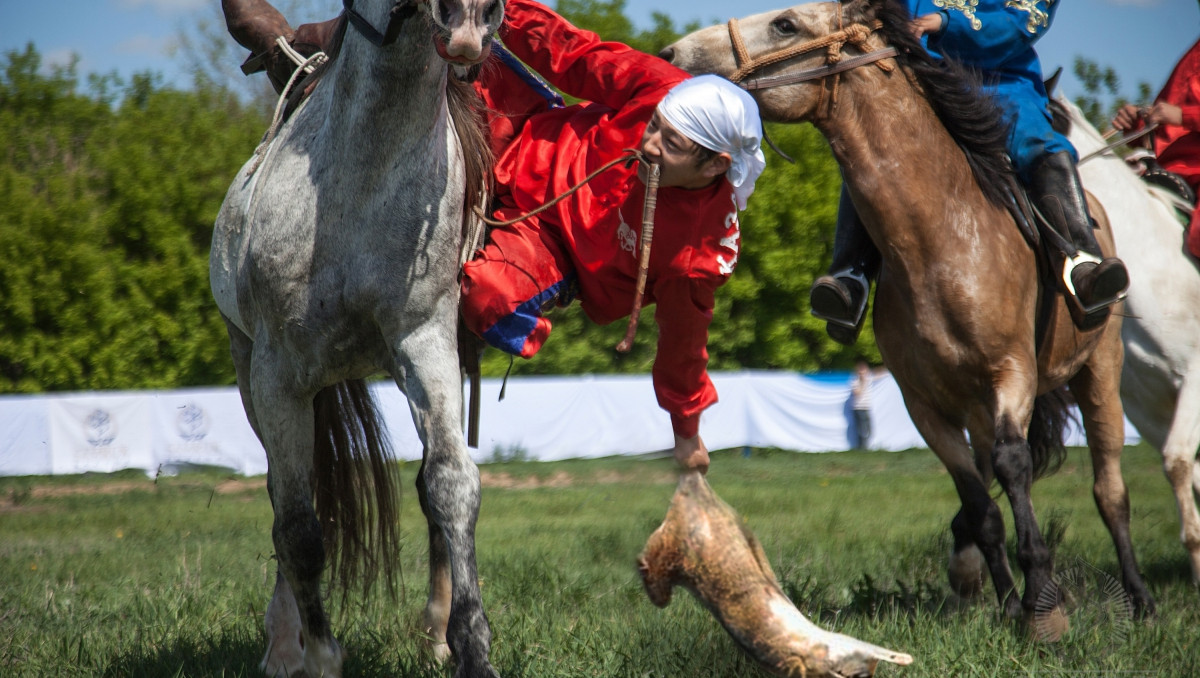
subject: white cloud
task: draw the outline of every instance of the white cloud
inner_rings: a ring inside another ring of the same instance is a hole
[[[139,10],[145,8],[149,8],[161,14],[178,14],[192,11],[210,4],[210,0],[116,0],[117,6],[123,10]]]

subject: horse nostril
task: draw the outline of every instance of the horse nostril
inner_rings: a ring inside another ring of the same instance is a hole
[[[660,51],[658,55],[660,58],[668,62],[672,62],[674,58],[675,54],[675,50],[673,46],[667,46]]]

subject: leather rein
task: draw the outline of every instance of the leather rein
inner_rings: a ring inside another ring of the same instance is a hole
[[[877,21],[872,26],[854,24],[822,37],[752,58],[741,35],[738,19],[730,19],[727,25],[733,51],[738,69],[727,78],[749,92],[833,77],[830,108],[836,104],[839,76],[843,72],[874,63],[883,71],[890,72],[895,68],[895,64],[882,61],[899,55],[897,49],[892,47],[866,52],[866,42],[882,24]],[[747,79],[751,75],[768,66],[788,61],[824,48],[826,63],[822,66],[770,76]],[[842,60],[842,51],[848,43],[867,53]],[[816,109],[820,110],[824,97],[824,87]]]

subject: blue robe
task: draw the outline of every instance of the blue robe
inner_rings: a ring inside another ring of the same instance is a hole
[[[1011,126],[1008,141],[1008,153],[1019,176],[1026,182],[1040,158],[1049,153],[1067,150],[1077,162],[1078,156],[1072,144],[1062,135],[1053,130],[1041,65],[1033,45],[1049,27],[1058,8],[1059,0],[906,0],[914,17],[935,13],[944,15],[943,30],[937,35],[927,36],[926,47],[934,57],[949,57],[982,70],[986,90],[996,98]]]

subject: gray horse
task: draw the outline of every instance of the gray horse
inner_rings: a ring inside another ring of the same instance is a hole
[[[363,379],[387,371],[406,395],[425,450],[417,490],[429,527],[431,574],[424,624],[439,658],[453,651],[459,676],[495,676],[489,661],[490,629],[482,608],[475,561],[474,527],[479,505],[479,475],[461,434],[462,394],[456,337],[459,254],[466,206],[487,172],[487,141],[468,105],[469,87],[448,76],[448,61],[459,70],[484,61],[503,16],[504,0],[349,0],[324,78],[261,154],[238,173],[215,224],[210,269],[212,291],[225,320],[244,408],[269,457],[268,489],[274,512],[272,535],[278,563],[274,593],[265,615],[268,644],[262,667],[271,676],[340,676],[343,653],[332,633],[322,600],[321,581],[328,551],[334,585],[368,584],[382,571],[390,584],[398,548],[395,464],[388,462],[384,433]]]

